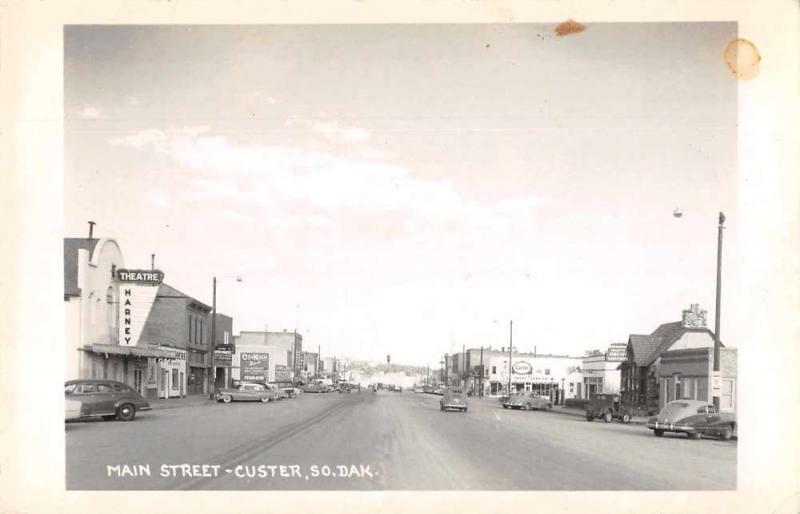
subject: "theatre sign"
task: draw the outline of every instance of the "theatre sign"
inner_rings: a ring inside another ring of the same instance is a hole
[[[121,269],[116,272],[116,277],[119,284],[119,332],[119,345],[124,346],[136,346],[139,340],[140,334],[154,303],[159,286],[163,280],[165,274],[159,270],[135,270]]]

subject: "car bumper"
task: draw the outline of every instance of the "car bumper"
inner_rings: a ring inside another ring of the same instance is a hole
[[[657,422],[648,422],[646,425],[648,429],[655,430],[659,430],[675,432],[693,433],[697,432],[696,427],[689,426],[680,424],[661,422],[655,421]]]

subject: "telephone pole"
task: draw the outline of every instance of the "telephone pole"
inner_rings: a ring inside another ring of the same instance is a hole
[[[511,382],[512,382],[511,378],[512,374],[512,363],[513,333],[513,319],[510,322],[510,332],[509,353],[509,357],[508,380],[508,395],[511,396]]]
[[[716,281],[715,329],[714,334],[713,370],[715,375],[712,381],[719,381],[720,363],[720,319],[721,297],[721,281],[722,247],[724,223],[726,219],[724,214],[720,211],[718,221],[718,237],[717,258]],[[712,388],[713,393],[713,403],[716,411],[719,412],[720,404],[719,389]],[[717,382],[717,388],[721,385]]]
[[[484,370],[483,356],[484,354],[483,350],[483,346],[481,346],[480,351],[480,364],[479,393],[479,397],[483,397],[484,388],[483,387],[483,378],[485,373]]]

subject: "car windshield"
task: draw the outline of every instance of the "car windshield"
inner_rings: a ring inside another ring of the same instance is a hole
[[[661,414],[663,416],[669,416],[679,412],[687,407],[688,405],[687,403],[679,402],[672,402],[667,405],[662,409]]]

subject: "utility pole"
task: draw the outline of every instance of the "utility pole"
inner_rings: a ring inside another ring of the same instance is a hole
[[[484,368],[483,357],[483,346],[481,346],[480,351],[480,373],[479,386],[480,388],[479,393],[479,397],[483,397],[484,388],[483,387]]]
[[[467,378],[468,377],[467,362],[465,347],[462,343],[462,365],[463,363],[462,372],[462,388],[466,388]]]
[[[509,353],[509,357],[508,380],[508,395],[511,396],[511,383],[512,367],[512,363],[513,333],[513,319],[510,322],[510,332]]]
[[[213,280],[212,309],[211,336],[209,346],[210,361],[209,380],[209,396],[212,401],[215,397],[216,389],[216,374],[215,357],[216,335],[216,287],[217,279],[214,275]]]
[[[718,236],[717,259],[716,282],[715,328],[714,335],[713,370],[715,374],[713,381],[719,381],[720,363],[720,321],[721,299],[721,283],[722,247],[724,223],[726,219],[724,213],[720,211],[718,221]],[[720,404],[719,389],[712,389],[713,393],[713,403],[716,411],[719,412]],[[718,386],[722,384],[717,383]]]

